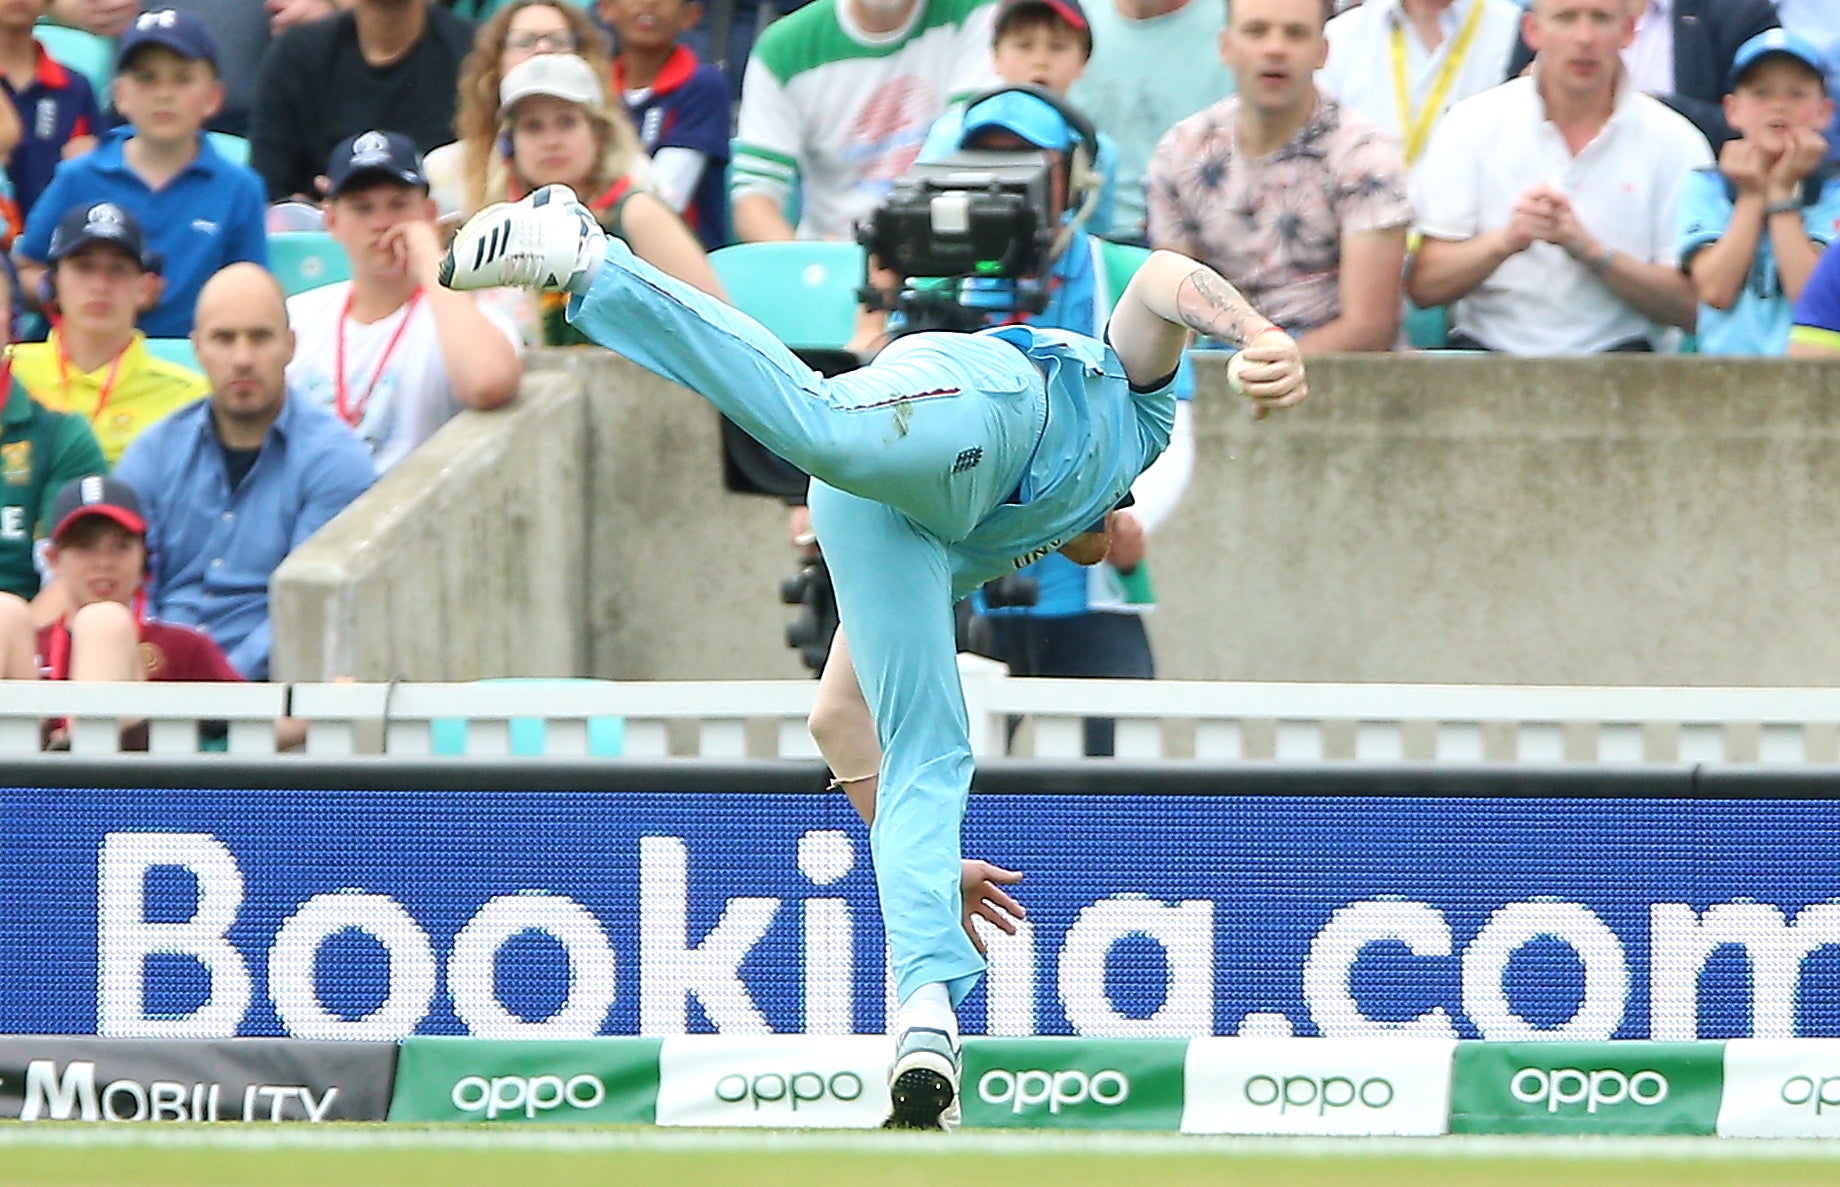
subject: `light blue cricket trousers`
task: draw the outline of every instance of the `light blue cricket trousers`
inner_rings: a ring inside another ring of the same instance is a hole
[[[595,341],[702,395],[749,434],[814,477],[808,502],[834,584],[856,672],[878,731],[883,757],[871,849],[899,999],[926,983],[945,982],[956,1005],[974,986],[985,965],[961,928],[960,835],[973,765],[956,653],[953,608],[956,597],[952,546],[1017,489],[1042,432],[1048,407],[1043,373],[1020,349],[992,336],[924,333],[899,340],[866,368],[829,379],[808,368],[756,322],[635,258],[622,242],[610,239],[604,264],[587,292],[571,301],[569,319]]]

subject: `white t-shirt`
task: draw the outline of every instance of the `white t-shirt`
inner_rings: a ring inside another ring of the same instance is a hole
[[[1477,25],[1450,77],[1440,102],[1444,111],[1459,101],[1502,83],[1517,44],[1524,11],[1514,0],[1458,0],[1440,15],[1443,39],[1436,51],[1428,53],[1415,30],[1405,20],[1400,0],[1371,0],[1332,19],[1325,30],[1330,49],[1325,65],[1316,75],[1316,83],[1403,143],[1406,129],[1397,94],[1393,63],[1393,30],[1402,29],[1412,119],[1417,120],[1445,71],[1470,14],[1480,9]]]
[[[1521,77],[1453,106],[1435,128],[1409,183],[1420,234],[1457,242],[1508,224],[1515,201],[1533,186],[1545,183],[1567,194],[1581,223],[1604,246],[1648,262],[1678,267],[1677,200],[1689,172],[1711,163],[1710,148],[1688,120],[1621,81],[1612,116],[1596,138],[1574,157],[1558,129],[1548,121],[1533,77]],[[1456,305],[1452,329],[1499,351],[1529,355],[1591,354],[1626,340],[1655,336],[1659,329],[1615,295],[1588,265],[1575,261],[1556,245],[1538,242],[1506,261]]]
[[[339,413],[336,368],[339,323],[352,287],[349,281],[318,287],[288,298],[288,314],[297,338],[296,351],[286,373],[290,387],[346,419],[371,450],[376,472],[381,475],[463,409],[452,393],[440,350],[433,313],[422,298],[369,325],[345,318],[346,413]],[[481,305],[481,311],[515,348],[522,348],[516,328],[500,311]]]

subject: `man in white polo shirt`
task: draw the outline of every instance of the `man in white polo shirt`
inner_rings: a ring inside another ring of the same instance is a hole
[[[1625,0],[1536,0],[1522,31],[1537,53],[1531,73],[1456,104],[1440,121],[1410,182],[1422,242],[1409,269],[1407,292],[1421,308],[1455,302],[1451,345],[1520,354],[1563,355],[1650,349],[1659,326],[1694,327],[1695,294],[1678,266],[1676,204],[1687,172],[1711,164],[1710,149],[1693,124],[1628,83],[1619,55],[1634,35],[1634,18]]]
[[[1501,83],[1509,76],[1508,61],[1519,41],[1523,10],[1515,0],[1370,0],[1333,18],[1325,28],[1330,50],[1325,65],[1316,75],[1316,83],[1399,140],[1409,170],[1417,163],[1439,118],[1455,103]]]

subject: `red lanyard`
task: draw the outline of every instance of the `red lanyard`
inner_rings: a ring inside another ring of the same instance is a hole
[[[92,426],[97,422],[109,401],[113,389],[116,383],[123,358],[133,343],[131,338],[129,345],[124,347],[114,358],[99,392],[96,407],[88,416]],[[58,355],[60,382],[65,404],[69,408],[74,408],[70,392],[69,356],[63,337],[60,333],[58,345]]]
[[[352,306],[352,295],[349,291],[336,330],[335,372],[336,384],[336,411],[344,422],[355,429],[363,420],[370,398],[386,367],[390,358],[403,336],[422,296],[422,290],[419,286],[411,294],[403,307],[401,320],[387,341],[358,403],[353,407],[350,402],[346,374],[346,325]]]

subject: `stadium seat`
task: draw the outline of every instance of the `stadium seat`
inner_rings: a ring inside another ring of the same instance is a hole
[[[146,347],[149,353],[160,359],[177,364],[195,371],[200,369],[195,356],[191,339],[183,337],[177,338],[147,338]]]
[[[588,753],[595,757],[616,757],[622,754],[624,746],[624,720],[618,717],[595,717],[588,720]],[[509,721],[510,751],[515,756],[541,756],[546,754],[546,724],[541,718],[514,718]],[[430,722],[432,754],[444,756],[459,756],[467,753],[468,721],[460,718],[436,718]],[[597,685],[602,681],[584,678],[496,678],[476,682],[485,684]]]
[[[342,249],[327,232],[290,232],[268,236],[269,266],[289,296],[350,277],[349,263]]]
[[[1409,344],[1412,348],[1424,350],[1442,349],[1448,345],[1448,326],[1447,311],[1444,306],[1423,309],[1406,300],[1403,322]]]
[[[219,131],[208,131],[206,134],[212,146],[222,158],[230,162],[246,166],[250,160],[251,147],[249,141],[243,137]]]
[[[114,45],[112,41],[81,30],[41,21],[33,28],[34,36],[52,57],[67,68],[85,76],[91,83],[100,107],[106,109],[111,106],[110,87],[113,71]]]
[[[732,304],[756,319],[790,347],[841,348],[852,336],[858,304],[856,290],[864,281],[864,252],[857,243],[838,241],[792,241],[732,245],[710,253],[709,259]]]

